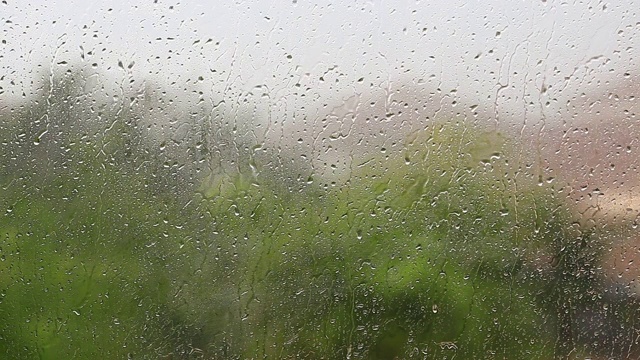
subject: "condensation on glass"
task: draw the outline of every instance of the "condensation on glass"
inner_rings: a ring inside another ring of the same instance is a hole
[[[1,1],[0,7],[0,357],[19,359],[145,358],[150,359],[478,359],[635,359],[640,357],[640,238],[638,228],[640,206],[638,104],[640,26],[637,3],[533,1],[527,2],[406,1],[400,2],[176,2],[160,0],[139,2]]]

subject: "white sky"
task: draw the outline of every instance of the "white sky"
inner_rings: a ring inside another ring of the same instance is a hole
[[[614,82],[640,69],[637,50],[640,42],[640,1],[451,1],[254,1],[29,1],[7,0],[0,4],[0,85],[4,90],[0,103],[33,91],[33,67],[43,63],[48,69],[76,64],[97,64],[98,70],[118,80],[126,70],[136,77],[159,81],[178,92],[198,88],[205,89],[212,101],[249,99],[256,111],[284,119],[292,108],[304,108],[307,113],[320,113],[324,105],[338,104],[355,93],[375,93],[406,83],[422,86],[429,91],[440,88],[445,95],[453,90],[467,103],[477,102],[496,118],[524,118],[535,122],[543,111],[551,114],[570,99],[603,86],[602,80]],[[121,60],[126,69],[117,67]]]

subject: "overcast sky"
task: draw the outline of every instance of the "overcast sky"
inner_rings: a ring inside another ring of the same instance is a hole
[[[407,82],[429,90],[440,89],[446,94],[454,90],[458,97],[490,107],[497,117],[522,116],[526,110],[531,119],[539,117],[547,102],[550,109],[583,92],[596,91],[604,81],[613,81],[637,73],[640,36],[639,1],[452,1],[309,1],[305,0],[269,1],[25,1],[5,0],[0,5],[0,85],[4,89],[0,101],[34,91],[31,84],[34,66],[43,64],[49,70],[74,64],[94,65],[102,72],[116,79],[128,72],[137,77],[157,80],[179,89],[198,87],[207,90],[212,98],[237,98],[253,96],[257,85],[262,96],[251,97],[251,101],[260,112],[284,112],[287,108],[305,106],[311,113],[328,103],[338,103],[356,93],[375,93]],[[301,92],[306,93],[304,99],[290,100]]]

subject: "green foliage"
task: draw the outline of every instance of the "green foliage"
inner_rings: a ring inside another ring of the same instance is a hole
[[[276,168],[271,159],[281,155],[262,151],[245,139],[234,138],[212,109],[198,109],[203,119],[197,135],[181,144],[157,144],[145,136],[141,123],[150,103],[113,106],[94,104],[101,121],[83,123],[93,115],[71,111],[83,107],[80,74],[72,75],[14,114],[4,114],[2,186],[0,229],[0,352],[12,358],[126,358],[373,358],[550,358],[567,350],[555,344],[567,325],[559,302],[591,304],[582,294],[593,289],[595,276],[584,269],[597,262],[598,254],[586,233],[577,240],[568,229],[570,221],[552,189],[517,171],[515,146],[503,135],[457,123],[441,122],[409,137],[403,153],[370,158],[371,166],[355,171],[345,185],[326,189],[291,175],[306,169]],[[562,261],[550,272],[534,261],[539,251],[556,254]]]

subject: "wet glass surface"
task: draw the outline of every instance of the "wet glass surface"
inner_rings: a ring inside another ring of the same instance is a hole
[[[445,1],[365,2],[166,2],[19,2],[8,0],[0,5],[0,355],[14,359],[143,359],[529,359],[634,359],[640,357],[640,286],[638,81],[640,29],[636,3],[534,1],[526,3]]]

